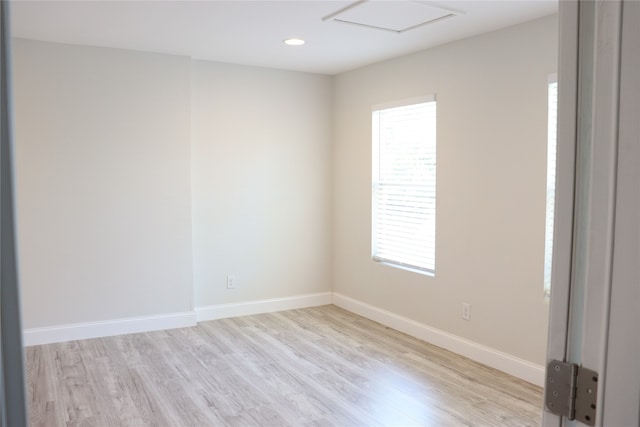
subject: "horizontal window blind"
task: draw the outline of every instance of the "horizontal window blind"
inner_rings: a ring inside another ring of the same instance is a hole
[[[372,115],[373,154],[372,207],[372,251],[374,260],[431,273],[435,272],[436,169],[436,103],[433,98],[420,102],[386,108],[374,108]]]
[[[555,81],[548,84],[548,128],[547,151],[547,177],[546,200],[546,212],[544,274],[544,293],[546,298],[550,298],[551,284],[552,258],[553,246],[555,203],[556,175],[557,137],[557,82]]]

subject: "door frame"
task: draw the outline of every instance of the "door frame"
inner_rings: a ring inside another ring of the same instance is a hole
[[[639,302],[640,266],[640,195],[638,191],[640,156],[638,140],[640,136],[640,103],[637,98],[640,91],[640,64],[637,47],[640,36],[640,5],[630,1],[560,1],[558,172],[556,198],[556,219],[547,359],[564,361],[597,371],[599,375],[595,425],[638,425],[640,419],[640,366],[636,366],[640,355],[640,336],[632,325],[640,325]],[[545,411],[542,426],[570,426],[578,423]]]

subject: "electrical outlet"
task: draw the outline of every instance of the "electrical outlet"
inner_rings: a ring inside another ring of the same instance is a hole
[[[462,318],[467,321],[470,321],[471,309],[471,305],[468,303],[462,303]]]
[[[236,287],[236,277],[234,274],[230,274],[228,275],[227,276],[227,289],[235,289]]]

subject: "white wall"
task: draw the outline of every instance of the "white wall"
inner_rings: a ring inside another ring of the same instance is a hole
[[[200,61],[194,61],[192,68],[192,153],[193,223],[195,302],[198,307],[253,300],[330,291],[331,287],[331,78],[326,76]],[[226,289],[226,274],[236,274],[237,288],[233,290]]]
[[[334,89],[334,292],[537,364],[544,364],[548,309],[543,299],[543,268],[546,150],[547,76],[556,71],[557,51],[557,15],[360,69],[337,76]],[[371,260],[370,237],[371,215],[371,138],[370,111],[373,104],[419,96],[437,93],[438,109],[436,267],[435,278],[375,263]],[[461,302],[472,304],[471,322],[461,320]]]
[[[72,46],[23,40],[15,40],[14,59],[18,233],[24,328],[33,328],[189,311],[192,303],[192,286],[190,166],[189,58],[110,49]]]
[[[192,60],[182,57],[119,50],[16,40],[15,55],[18,232],[24,328],[63,327],[56,335],[28,337],[28,343],[100,335],[102,326],[75,331],[67,325],[188,312],[200,307],[320,293],[326,294],[320,301],[328,301],[331,288],[331,77]],[[237,290],[226,290],[226,274],[237,276]],[[133,323],[128,331],[144,329],[149,325]],[[125,326],[114,323],[109,333],[116,333]]]

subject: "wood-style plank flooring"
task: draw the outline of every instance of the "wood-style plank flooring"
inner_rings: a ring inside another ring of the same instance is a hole
[[[35,426],[378,426],[538,426],[541,417],[542,389],[333,306],[312,308],[204,322],[195,327],[29,347],[26,356],[30,425]]]

